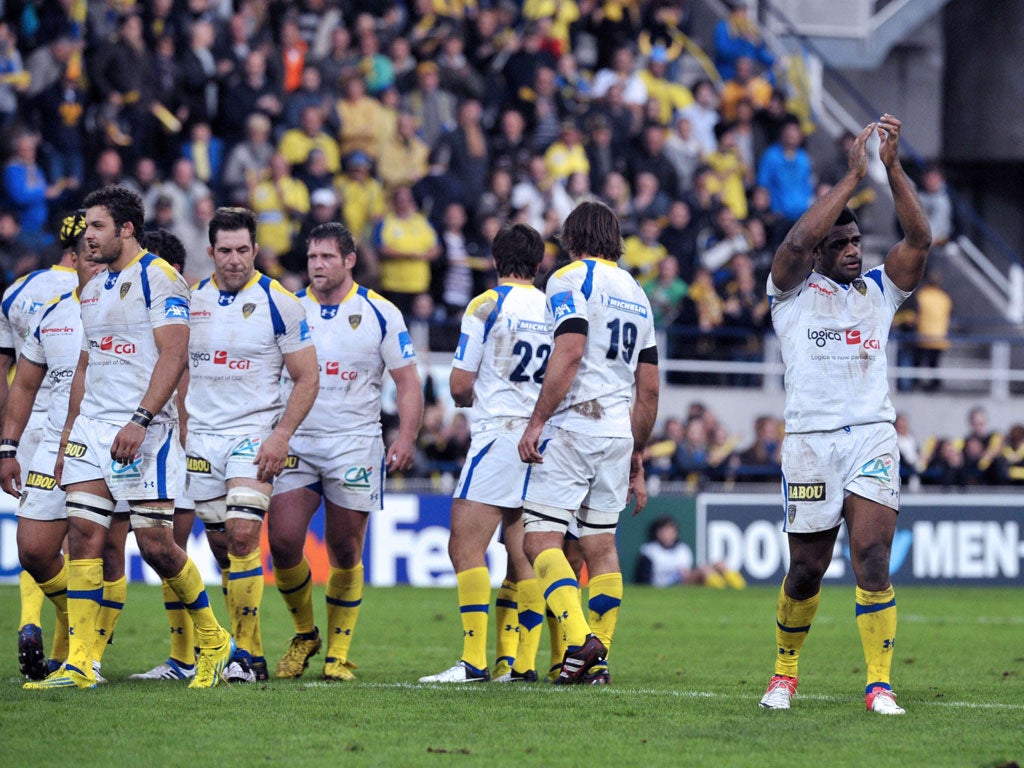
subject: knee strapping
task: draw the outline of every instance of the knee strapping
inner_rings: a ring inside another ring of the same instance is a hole
[[[66,505],[68,516],[86,520],[101,525],[105,528],[110,528],[111,518],[115,505],[114,501],[95,494],[78,491],[68,492],[66,499]]]
[[[225,501],[226,505],[226,519],[244,519],[258,522],[262,521],[269,507],[270,497],[254,489],[245,487],[237,487],[228,491]]]
[[[225,531],[226,511],[227,507],[225,498],[209,500],[195,503],[195,510],[197,515],[204,524],[207,531],[217,532],[221,532]]]
[[[162,506],[140,503],[132,503],[130,517],[131,524],[133,529],[168,527],[173,525],[173,505]]]

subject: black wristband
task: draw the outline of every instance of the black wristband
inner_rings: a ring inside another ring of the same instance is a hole
[[[154,417],[152,413],[140,406],[138,406],[130,421],[144,428],[148,428]]]
[[[16,450],[20,444],[18,440],[8,438],[4,438],[0,440],[0,451],[2,451],[3,447],[12,447]]]

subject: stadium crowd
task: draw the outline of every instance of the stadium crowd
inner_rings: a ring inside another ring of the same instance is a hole
[[[495,279],[489,253],[491,237],[507,221],[529,222],[546,238],[545,274],[560,256],[555,234],[574,203],[595,196],[619,215],[625,239],[624,265],[642,281],[672,358],[760,360],[769,315],[764,280],[777,242],[810,202],[841,175],[850,135],[838,141],[836,157],[812,160],[801,144],[811,125],[790,68],[773,58],[742,1],[712,30],[694,30],[686,2],[647,0],[628,5],[592,0],[463,3],[440,0],[235,0],[108,0],[101,2],[9,2],[0,29],[0,123],[7,152],[0,198],[0,274],[5,282],[57,260],[56,224],[91,188],[121,182],[142,194],[149,228],[167,228],[187,245],[186,277],[193,283],[213,271],[206,253],[208,223],[217,205],[248,205],[259,216],[260,269],[294,291],[304,287],[306,235],[319,223],[340,219],[357,236],[359,283],[377,288],[403,310],[418,350],[453,351],[465,304]],[[661,440],[648,449],[651,471],[675,479],[743,480],[776,478],[779,419],[759,418],[747,451],[717,423],[689,417],[666,419]],[[426,413],[414,475],[456,475],[469,442],[465,417],[434,404],[428,383]],[[989,448],[980,474],[956,464],[960,444],[929,440],[914,466],[924,482],[1002,481],[1004,460]],[[929,169],[922,194],[938,243],[950,237],[952,216],[940,170]],[[759,377],[668,374],[675,383],[755,385]]]

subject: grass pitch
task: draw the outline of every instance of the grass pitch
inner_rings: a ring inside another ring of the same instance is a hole
[[[333,685],[319,680],[322,651],[302,679],[190,692],[183,683],[128,682],[128,675],[151,668],[168,654],[160,588],[133,586],[102,670],[111,683],[91,691],[21,691],[15,648],[19,601],[16,586],[0,587],[0,696],[0,761],[11,768],[56,761],[77,766],[155,765],[170,767],[284,765],[489,766],[998,766],[1024,762],[1024,618],[1020,589],[897,588],[900,616],[893,686],[908,715],[888,718],[867,713],[863,705],[864,663],[853,614],[853,588],[828,586],[801,661],[800,693],[789,712],[763,711],[756,706],[773,668],[775,587],[726,592],[697,588],[653,589],[628,585],[611,660],[612,686],[602,688],[485,684],[434,686],[417,684],[417,677],[445,669],[458,659],[461,637],[454,589],[367,588],[353,650],[359,682]],[[281,599],[271,587],[264,600],[263,637],[272,671],[292,631]],[[549,657],[545,638],[537,661],[542,673]],[[220,618],[225,615],[218,589],[210,592]],[[52,608],[44,608],[46,638],[52,626]],[[318,621],[324,620],[321,589],[316,594]]]

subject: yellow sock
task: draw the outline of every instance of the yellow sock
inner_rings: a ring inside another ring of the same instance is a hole
[[[99,613],[96,622],[96,634],[93,658],[97,661],[101,661],[106,648],[112,637],[118,620],[123,610],[127,592],[127,578],[123,576],[116,580],[103,582],[103,596]]]
[[[228,601],[231,617],[232,631],[238,648],[247,652],[254,657],[262,656],[263,652],[259,627],[259,610],[261,606],[264,589],[264,579],[260,548],[256,549],[244,556],[229,555],[230,563],[230,572],[228,582]]]
[[[856,588],[856,619],[862,642],[867,670],[867,681],[866,692],[870,692],[873,687],[880,686],[890,689],[890,676],[897,624],[897,612],[894,591],[891,585],[881,592],[869,592]]]
[[[310,633],[315,630],[312,597],[312,586],[311,571],[308,560],[304,559],[298,565],[292,568],[280,568],[275,566],[274,574],[277,587],[290,612],[297,634]]]
[[[518,613],[519,641],[514,660],[513,668],[516,672],[523,673],[536,669],[536,658],[540,643],[545,608],[543,596],[536,578],[522,580],[518,582]]]
[[[482,671],[488,669],[487,656],[487,637],[490,601],[490,577],[487,567],[476,567],[457,573],[457,589],[461,621],[463,629],[463,642],[461,660],[475,669]]]
[[[69,571],[68,562],[65,558],[61,569],[53,578],[39,585],[40,591],[54,604],[56,611],[56,619],[51,650],[50,658],[61,661],[66,660],[68,653],[68,625],[67,598]]]
[[[26,571],[22,570],[19,575],[20,604],[21,612],[19,628],[28,625],[41,626],[42,622],[41,617],[43,604],[45,600],[45,595],[31,575]]]
[[[590,625],[594,633],[610,652],[612,639],[617,623],[623,592],[623,582],[622,573],[614,572],[591,577],[589,584],[589,597],[588,604]]]
[[[193,623],[185,607],[165,579],[162,583],[162,590],[165,610],[170,629],[171,644],[169,658],[181,666],[190,667],[195,664],[195,644]]]
[[[579,585],[575,575],[562,550],[552,548],[543,551],[537,556],[534,565],[538,583],[543,590],[544,599],[557,619],[569,646],[581,646],[591,631],[581,606],[579,596]]]
[[[179,574],[166,580],[167,584],[185,607],[194,624],[196,638],[200,647],[207,648],[219,646],[224,642],[224,633],[210,606],[208,595],[199,572],[191,558],[187,558],[185,566]]]
[[[804,600],[794,600],[785,595],[784,581],[777,600],[777,621],[776,636],[778,653],[775,664],[775,674],[797,677],[799,656],[819,605],[820,593]]]
[[[230,619],[231,611],[228,595],[228,587],[230,576],[230,569],[226,570],[222,570],[221,573],[222,594]]]
[[[498,591],[495,602],[496,640],[496,656],[494,676],[498,677],[510,671],[515,660],[519,643],[518,594],[517,584],[506,579],[502,583]],[[488,578],[488,593],[489,591],[489,576]]]
[[[103,596],[103,562],[101,558],[89,559],[71,560],[69,567],[67,603],[69,620],[69,651],[67,663],[88,678],[93,678],[92,662],[97,618]]]
[[[360,563],[350,569],[344,569],[331,567],[326,588],[328,638],[325,660],[348,661],[348,656],[362,600],[364,585],[364,565]]]
[[[545,617],[549,633],[550,647],[550,662],[549,669],[556,671],[560,669],[567,645],[564,633],[557,619],[549,606],[545,606]]]

